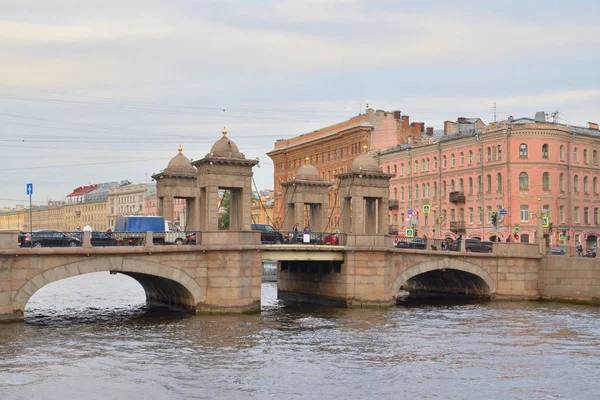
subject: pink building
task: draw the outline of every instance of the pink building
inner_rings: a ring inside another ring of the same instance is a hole
[[[183,229],[186,229],[187,222],[186,205],[185,199],[176,198],[173,202],[173,214],[174,220],[173,222]],[[144,199],[144,211],[145,215],[158,215],[158,201],[156,197],[156,192],[152,196]]]
[[[397,174],[390,182],[390,224],[400,232],[413,225],[418,229],[418,235],[436,238],[464,236],[488,239],[496,236],[503,242],[509,237],[513,242],[518,231],[518,241],[534,243],[539,218],[548,216],[551,227],[542,230],[548,245],[575,245],[579,243],[590,248],[596,248],[600,231],[599,211],[600,205],[599,183],[600,173],[600,131],[592,123],[588,129],[546,122],[544,113],[537,113],[535,118],[512,119],[480,128],[474,127],[408,146],[400,146],[380,153],[379,160],[385,171]],[[498,212],[499,222],[497,230],[491,223],[492,212]],[[423,205],[429,205],[430,214],[423,214]]]

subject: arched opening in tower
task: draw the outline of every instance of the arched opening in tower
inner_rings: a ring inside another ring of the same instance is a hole
[[[445,300],[449,299],[462,300],[489,300],[491,296],[491,292],[488,284],[480,277],[474,274],[454,269],[446,269],[429,271],[415,276],[409,279],[401,287],[397,297],[399,303],[414,300]]]

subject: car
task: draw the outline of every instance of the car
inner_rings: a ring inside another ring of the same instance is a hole
[[[104,247],[109,246],[117,246],[117,240],[110,233],[97,231],[92,231],[90,240],[92,246]]]
[[[339,245],[340,243],[340,237],[339,233],[331,233],[333,234],[328,234],[324,235],[323,240],[323,244],[326,245]]]
[[[561,247],[553,247],[551,248],[550,249],[550,254],[553,255],[565,255],[565,249]]]
[[[584,257],[591,258],[596,258],[596,249],[594,248],[595,249],[588,250],[585,255]]]
[[[492,242],[488,241],[480,241],[482,240],[471,238],[473,239],[465,239],[465,250],[468,252],[473,252],[492,253]]]
[[[416,237],[412,238],[400,238],[396,241],[395,246],[395,247],[399,248],[418,249],[426,249],[426,239],[419,237]]]
[[[197,236],[197,233],[195,232],[191,232],[193,233],[188,233],[186,237],[187,239],[187,243],[189,244],[193,244],[193,245],[197,244],[196,240]]]
[[[252,224],[251,227],[252,230],[259,231],[261,232],[261,243],[266,244],[280,244],[284,242],[283,235],[272,226],[268,224]]]
[[[309,244],[320,245],[324,244],[323,235],[318,233],[310,233],[306,234],[302,233],[297,233],[293,241],[293,244]],[[306,240],[305,235],[308,235],[308,243]]]
[[[21,247],[34,247],[38,248],[43,247],[76,247],[81,245],[81,241],[79,239],[54,230],[39,230],[28,233],[19,234],[19,243]]]

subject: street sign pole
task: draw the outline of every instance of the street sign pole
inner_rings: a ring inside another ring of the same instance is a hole
[[[29,211],[29,221],[30,233],[32,233],[32,201],[33,185],[32,183],[28,183],[26,186],[26,192],[29,196],[29,206],[30,204]]]

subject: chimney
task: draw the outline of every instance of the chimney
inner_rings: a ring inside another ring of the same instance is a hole
[[[398,111],[393,111],[393,115],[395,120],[400,120],[401,116],[401,111],[397,110]]]
[[[427,127],[426,130],[426,134],[431,137],[432,135],[433,137],[433,127]]]
[[[458,123],[462,123],[466,121],[468,119],[465,117],[458,117],[457,120]]]
[[[444,121],[444,136],[448,135],[448,125],[452,123],[451,121]]]
[[[597,123],[592,122],[588,122],[588,128],[590,129],[599,130],[600,128],[599,129],[599,124]]]
[[[539,111],[535,113],[535,122],[540,123],[546,122],[546,115],[544,111]]]
[[[420,133],[424,131],[425,125],[423,122],[414,122],[410,124],[410,125],[416,133],[420,134]]]

